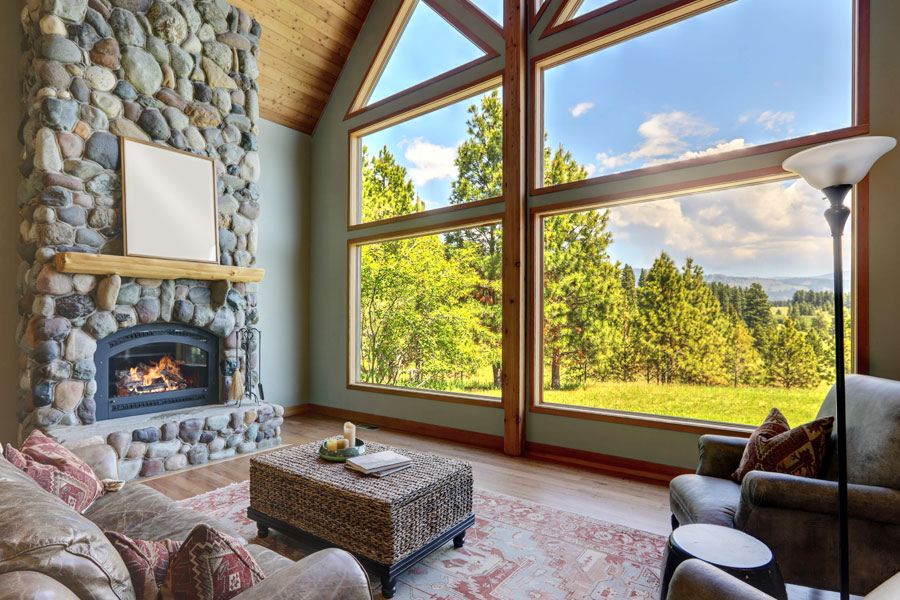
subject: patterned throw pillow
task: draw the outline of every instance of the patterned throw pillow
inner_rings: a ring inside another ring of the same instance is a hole
[[[60,498],[76,511],[82,513],[98,498],[104,493],[104,485],[88,465],[65,447],[48,437],[38,430],[34,430],[25,441],[20,452],[7,443],[3,455],[14,465],[21,469],[33,479],[44,489]]]
[[[749,439],[738,469],[730,476],[733,481],[741,482],[750,471],[756,470],[790,474],[803,477],[816,477],[821,469],[827,442],[833,426],[834,418],[830,417],[821,419],[790,429],[786,417],[774,407],[761,426],[755,430]]]
[[[163,584],[171,561],[183,543],[172,540],[165,540],[161,542],[134,540],[122,534],[114,532],[105,532],[106,536],[118,552],[129,571],[135,591],[136,600],[157,600],[160,596],[160,588]]]
[[[265,578],[264,572],[238,541],[202,523],[193,529],[171,562],[164,584],[161,589],[163,600],[229,600]]]

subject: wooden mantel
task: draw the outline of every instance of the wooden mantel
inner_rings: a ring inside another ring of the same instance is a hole
[[[107,274],[154,279],[170,279],[227,280],[233,282],[257,282],[262,280],[265,273],[265,269],[228,266],[214,264],[175,260],[73,252],[64,252],[55,255],[55,266],[57,271],[64,273],[76,273],[102,275]]]

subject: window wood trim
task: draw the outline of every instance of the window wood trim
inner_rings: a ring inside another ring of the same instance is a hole
[[[547,216],[653,200],[797,178],[795,174],[785,171],[779,166],[612,194],[535,207],[530,210],[530,234],[528,238],[529,288],[530,298],[528,314],[529,333],[528,340],[529,372],[528,376],[529,412],[699,434],[714,434],[747,436],[753,430],[753,426],[589,407],[571,406],[543,401],[543,220]],[[868,305],[869,301],[868,288],[868,177],[857,186],[854,201],[853,275],[854,339],[853,356],[857,373],[868,373],[868,344],[869,336]]]
[[[869,134],[870,45],[869,36],[870,0],[855,0],[853,22],[854,47],[852,80],[853,84],[853,124],[848,127],[774,142],[718,154],[592,177],[580,181],[543,187],[543,141],[544,121],[543,74],[545,70],[697,15],[731,3],[736,0],[677,0],[659,9],[560,46],[533,57],[530,62],[533,91],[529,117],[533,130],[529,140],[532,165],[529,192],[533,196],[571,189],[586,187],[682,169],[706,165],[862,135]]]
[[[548,8],[552,0],[529,0],[529,32],[533,32],[539,22]],[[535,10],[535,2],[540,2],[540,6],[536,12]]]
[[[559,8],[551,20],[547,28],[543,31],[538,39],[543,39],[558,32],[580,24],[596,17],[610,12],[616,9],[634,2],[638,0],[616,0],[578,17],[573,17],[585,0],[566,0]]]
[[[344,117],[344,121],[383,105],[491,60],[500,55],[493,47],[445,9],[436,0],[403,0],[394,17],[385,36],[382,41],[359,86],[353,100]],[[422,2],[435,11],[453,27],[485,53],[485,55],[372,103],[368,101],[416,7],[418,2]]]
[[[461,4],[471,12],[485,24],[490,27],[496,32],[498,36],[502,36],[503,34],[502,26],[475,4],[469,0],[458,0],[460,4]]]
[[[366,383],[357,380],[356,376],[359,372],[359,304],[360,258],[359,249],[363,246],[382,242],[421,237],[481,226],[501,225],[504,213],[494,214],[455,220],[440,224],[416,227],[389,233],[351,238],[347,240],[347,263],[346,278],[347,288],[346,307],[347,321],[346,350],[346,389],[350,390],[442,401],[494,408],[500,408],[504,406],[501,398],[492,399],[488,396],[455,392]]]
[[[447,392],[436,390],[429,390],[422,388],[405,388],[401,386],[396,386],[362,383],[352,383],[348,382],[346,386],[348,390],[360,391],[399,396],[426,399],[498,409],[502,409],[503,405],[500,397],[490,401],[489,396],[456,392]]]

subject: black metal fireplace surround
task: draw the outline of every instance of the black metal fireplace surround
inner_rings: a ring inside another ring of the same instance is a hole
[[[95,396],[97,421],[218,403],[218,366],[219,338],[213,334],[187,325],[158,323],[137,326],[121,330],[98,341],[95,357],[97,391]]]

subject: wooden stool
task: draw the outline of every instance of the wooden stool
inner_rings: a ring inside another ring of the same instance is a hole
[[[663,574],[659,600],[666,600],[669,583],[676,568],[683,562],[691,558],[696,558],[715,566],[779,600],[787,600],[786,588],[776,561],[770,549],[759,540],[738,530],[722,526],[703,524],[690,524],[675,529],[669,537],[663,557]]]

